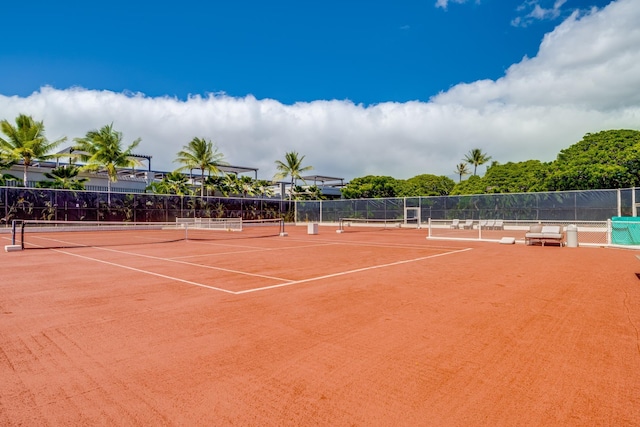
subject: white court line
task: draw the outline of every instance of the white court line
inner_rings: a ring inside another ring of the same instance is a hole
[[[258,288],[248,289],[248,290],[233,292],[237,295],[260,291],[295,285],[303,283],[331,278],[376,269],[405,264],[448,255],[459,253],[472,250],[472,247],[445,253],[432,255],[408,260],[404,260],[391,263],[383,264],[367,267],[321,276],[284,283]]]
[[[231,291],[226,289],[203,284],[150,271],[102,260],[57,249],[51,249],[52,251],[65,254],[76,257],[126,269],[162,278],[192,285],[200,287],[223,292],[228,294],[239,295],[289,286],[336,277],[382,268],[405,264],[448,255],[465,252],[473,249],[471,248],[467,248],[449,252],[406,260],[366,267],[320,276],[299,280],[282,283],[270,286],[249,289],[241,291]],[[99,249],[127,254],[136,255],[131,253],[103,248],[95,248]],[[166,260],[168,259],[158,257],[146,256],[160,260]],[[246,274],[248,273],[237,272],[240,274]],[[225,271],[234,272],[231,270],[223,270]],[[193,265],[200,266],[198,264]]]
[[[292,249],[296,250],[317,247],[330,246],[335,245],[340,243],[323,243],[321,244],[317,244],[297,246],[292,246],[273,248],[257,248],[255,247],[251,250],[243,250],[227,252],[215,253],[210,253],[195,255],[187,255],[185,256],[171,257],[167,259],[173,260],[177,260],[189,258],[194,258],[206,256],[220,256],[242,254],[257,252],[277,251],[282,250],[288,250]]]
[[[150,275],[191,285],[209,289],[219,291],[230,294],[236,294],[236,292],[230,291],[225,289],[207,285],[187,280],[165,275],[120,264],[110,262],[87,256],[76,254],[69,252],[56,249],[51,249],[52,251],[65,254],[76,257],[101,263],[134,271],[141,273]]]
[[[348,240],[344,241],[329,239],[317,239],[317,241],[330,243],[335,244],[344,245],[363,246],[380,247],[391,248],[420,249],[434,249],[451,250],[455,251],[460,248],[448,246],[430,246],[426,247],[423,245],[418,244],[388,243],[364,242],[352,241]],[[309,241],[305,239],[301,239],[293,237],[289,237],[289,240],[302,241]]]
[[[124,254],[127,255],[140,257],[164,261],[173,262],[179,264],[225,272],[242,275],[261,278],[278,281],[291,281],[289,279],[246,272],[199,264],[185,261],[175,260],[169,258],[159,257],[112,249],[94,246],[81,246],[81,247]],[[74,243],[56,239],[47,238],[45,239],[61,243],[74,244]],[[59,250],[55,250],[64,253],[72,254],[70,252]],[[33,243],[30,245],[42,247],[42,246]],[[86,257],[90,260],[94,258]],[[118,264],[112,263],[112,265],[120,265]],[[128,267],[124,266],[122,267],[126,268]]]
[[[252,273],[218,267],[205,265],[167,258],[148,255],[106,248],[94,247],[94,249],[124,254],[134,256],[158,260],[171,262],[179,264],[220,271],[249,276],[273,280],[290,281],[290,279],[283,278]]]
[[[220,241],[200,240],[188,240],[188,239],[184,241],[191,243],[189,244],[194,244],[210,246],[232,247],[233,248],[255,248],[255,246],[249,245],[243,245],[224,243],[216,243]],[[241,239],[239,239],[225,240],[228,241],[237,241]]]

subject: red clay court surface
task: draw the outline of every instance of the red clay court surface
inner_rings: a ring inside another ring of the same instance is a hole
[[[308,235],[306,227],[288,226],[288,237],[24,251],[0,254],[0,426],[92,425],[341,426],[529,426],[586,425],[631,426],[640,424],[640,266],[634,251],[602,248],[568,248],[425,240],[426,230],[338,233],[322,226],[318,235]],[[0,235],[2,246],[10,242]]]

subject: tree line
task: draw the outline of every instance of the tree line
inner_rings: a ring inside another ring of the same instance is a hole
[[[582,140],[559,152],[555,161],[545,162],[535,160],[501,163],[493,160],[482,177],[477,174],[477,168],[493,159],[478,147],[469,151],[454,170],[459,179],[457,183],[448,177],[429,174],[422,174],[406,180],[385,176],[370,175],[352,179],[342,190],[343,198],[365,198],[433,196],[497,193],[510,193],[621,188],[638,186],[640,182],[640,131],[621,129],[586,134]],[[77,176],[82,171],[105,171],[108,176],[108,192],[111,193],[111,183],[117,180],[117,169],[137,166],[139,162],[132,154],[140,142],[140,137],[124,147],[123,134],[115,130],[112,124],[87,132],[83,138],[75,138],[71,153],[62,155],[50,153],[68,138],[50,141],[45,137],[44,124],[22,113],[15,120],[15,126],[7,120],[0,121],[0,129],[7,138],[0,138],[0,171],[7,171],[13,165],[21,161],[24,169],[22,181],[28,182],[28,169],[35,161],[64,156],[79,159],[83,165],[64,165],[44,174],[49,180],[40,182],[38,186],[59,188],[82,189],[87,179]],[[225,195],[268,196],[273,195],[273,181],[254,179],[232,173],[222,173],[219,167],[228,165],[217,146],[205,138],[194,137],[175,156],[179,167],[165,175],[161,181],[151,183],[146,190],[154,193],[186,195],[194,192],[193,186],[185,171],[200,170],[199,194],[203,196],[211,191]],[[303,173],[313,169],[303,164],[305,156],[294,151],[285,153],[284,160],[277,160],[274,181],[290,178],[288,195],[290,199],[322,199],[321,191],[315,186],[298,185]],[[0,185],[18,178],[6,173],[0,173]],[[468,169],[473,165],[473,173]]]
[[[554,161],[544,162],[537,160],[528,160],[520,162],[509,162],[502,164],[495,160],[491,162],[483,176],[476,175],[478,167],[493,159],[480,149],[472,149],[456,167],[454,171],[459,177],[458,183],[446,177],[426,174],[403,180],[387,176],[368,176],[352,180],[343,190],[343,195],[348,198],[369,197],[397,197],[510,193],[627,188],[640,186],[640,131],[623,129],[602,131],[597,133],[587,133],[582,140],[561,151]],[[468,170],[471,164],[473,168],[473,174]],[[467,180],[462,178],[467,175],[471,175]]]
[[[0,186],[11,180],[27,182],[29,169],[36,160],[43,161],[59,157],[68,157],[70,162],[43,174],[49,180],[37,182],[38,187],[58,188],[80,190],[89,179],[78,176],[81,171],[104,171],[107,175],[107,191],[110,199],[112,181],[117,181],[119,168],[134,168],[141,165],[133,151],[141,141],[140,137],[125,146],[122,133],[114,129],[112,124],[88,131],[84,137],[74,139],[74,144],[68,152],[55,154],[51,152],[67,141],[66,137],[53,141],[47,140],[43,122],[34,120],[31,116],[20,114],[15,120],[15,125],[6,120],[0,121],[0,129],[7,138],[0,138],[0,172],[7,169],[21,161],[23,166],[23,180],[7,173],[0,174]],[[166,174],[161,181],[153,182],[146,189],[153,193],[185,195],[194,193],[190,178],[184,171],[200,170],[200,195],[204,196],[206,191],[217,191],[225,196],[234,195],[251,196],[255,195],[272,196],[271,181],[254,179],[232,173],[223,173],[220,168],[228,165],[219,149],[212,141],[199,137],[194,137],[177,153],[175,162],[180,165],[177,169]],[[295,152],[286,152],[284,161],[277,160],[274,181],[291,177],[290,197],[315,198],[321,196],[318,187],[304,188],[296,185],[302,174],[313,167],[302,165],[304,157]],[[79,159],[83,165],[73,164]]]

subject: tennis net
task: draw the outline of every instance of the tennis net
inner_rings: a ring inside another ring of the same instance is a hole
[[[400,229],[405,222],[404,219],[378,219],[356,218],[340,218],[338,231],[339,233],[355,231],[375,231]]]
[[[238,218],[177,218],[176,223],[181,224],[186,227],[186,240],[209,240],[218,239],[251,238],[282,236],[286,235],[284,222],[283,218],[269,219],[245,220]]]
[[[284,221],[280,219],[238,221],[234,219],[235,223],[230,222],[223,226],[223,221],[217,221],[215,226],[206,223],[194,223],[176,221],[171,223],[157,222],[140,223],[126,222],[60,221],[28,220],[15,222],[12,235],[12,245],[27,249],[45,249],[134,245],[183,241],[242,239],[284,235]]]

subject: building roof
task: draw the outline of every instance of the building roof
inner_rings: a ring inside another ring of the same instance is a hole
[[[344,186],[344,178],[338,177],[334,177],[319,175],[312,175],[308,176],[304,176],[300,178],[306,181],[313,181],[315,185],[318,182],[323,185],[336,186]],[[335,182],[332,184],[327,184],[327,183]]]

